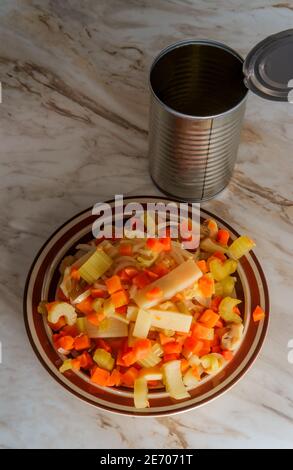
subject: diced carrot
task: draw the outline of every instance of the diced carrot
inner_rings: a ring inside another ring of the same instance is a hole
[[[81,365],[79,357],[71,359],[71,365],[73,369],[78,370],[80,369]]]
[[[147,248],[155,252],[159,252],[163,251],[163,247],[164,248],[159,239],[155,238],[148,238],[146,242],[146,244]]]
[[[91,344],[88,335],[84,334],[80,334],[82,335],[76,337],[74,340],[74,349],[78,350],[77,351],[89,348]]]
[[[91,291],[91,296],[94,298],[104,298],[108,296],[107,291],[103,290],[104,289],[92,288]]]
[[[62,336],[62,337],[58,339],[58,341],[56,345],[59,348],[61,348],[68,351],[72,350],[74,346],[74,338],[70,336]]]
[[[227,246],[230,236],[228,230],[224,229],[219,229],[217,235],[217,241],[222,245]]]
[[[159,275],[151,270],[149,269],[145,269],[144,271],[150,279],[154,280],[158,279]]]
[[[216,324],[220,317],[220,315],[216,314],[213,310],[209,309],[206,309],[203,314],[200,316],[199,321],[200,322],[205,326],[209,328],[213,328]]]
[[[224,324],[222,320],[218,320],[215,326],[215,328],[220,328],[220,329],[224,327]]]
[[[165,237],[163,238],[159,238],[159,241],[163,248],[163,251],[170,251],[171,249],[171,238],[169,237]]]
[[[125,269],[121,269],[121,270],[117,272],[117,274],[122,281],[129,282],[130,278],[126,272]]]
[[[138,270],[136,268],[129,266],[131,267],[128,267],[124,268],[125,273],[127,274],[130,279],[131,279],[137,275],[138,274]]]
[[[206,275],[204,275],[199,279],[198,284],[199,288],[204,296],[207,297],[211,297],[213,293],[214,286],[214,282],[212,278],[211,278]]]
[[[183,297],[184,296],[180,293],[178,293],[174,295],[171,299],[171,301],[177,303],[175,302],[179,302],[182,301]]]
[[[176,342],[170,342],[164,345],[163,350],[164,348],[164,353],[165,355],[174,354],[180,354],[182,349],[182,344],[178,343],[180,342],[174,341]]]
[[[87,315],[87,320],[91,323],[96,326],[98,326],[105,317],[104,313],[98,313],[94,312]]]
[[[188,352],[192,352],[192,353],[197,355],[204,345],[204,342],[201,340],[196,339],[198,338],[193,337],[189,337],[185,340],[184,345],[184,349]]]
[[[179,354],[178,354],[172,353],[174,354],[167,354],[163,356],[163,362],[167,362],[171,361],[176,360],[179,358]]]
[[[211,303],[211,307],[210,308],[216,312],[218,311],[219,306],[220,302],[221,304],[222,298],[221,296],[213,296]]]
[[[121,380],[124,385],[132,387],[134,384],[135,379],[138,377],[138,371],[135,367],[131,367],[122,375]]]
[[[129,243],[121,243],[119,249],[119,254],[123,256],[132,256],[132,245]]]
[[[125,290],[119,290],[111,295],[111,299],[116,309],[117,308],[118,308],[128,304],[129,302],[129,298]]]
[[[91,368],[94,363],[93,360],[91,356],[88,352],[84,351],[80,356],[79,354],[78,359],[80,363],[80,367],[81,367],[85,369]]]
[[[196,338],[205,340],[209,338],[210,337],[212,328],[208,327],[205,326],[199,323],[194,323],[196,324],[192,325],[192,336]]]
[[[159,333],[159,336],[161,345],[164,345],[168,343],[176,341],[174,337],[169,337],[163,334],[164,333]]]
[[[169,270],[165,265],[166,264],[162,263],[163,262],[157,264],[152,267],[152,271],[156,273],[159,277],[163,277],[164,275],[168,274]]]
[[[211,349],[211,341],[205,340],[201,340],[203,341],[203,345],[201,349],[199,351],[197,355],[200,357],[204,355],[209,354]]]
[[[48,324],[52,330],[57,331],[61,329],[62,327],[66,325],[66,320],[64,316],[61,316],[57,322],[56,323],[52,323],[48,322]]]
[[[147,285],[150,284],[151,281],[147,274],[144,272],[142,272],[133,277],[133,284],[139,288],[143,288]]]
[[[122,289],[121,281],[118,275],[113,275],[113,276],[105,281],[106,285],[108,289],[109,294],[112,294]]]
[[[115,308],[116,313],[122,314],[126,314],[127,312],[127,305],[123,305],[123,306]]]
[[[207,264],[205,260],[199,260],[198,262],[197,260],[197,265],[199,268],[204,274],[208,272],[208,268]]]
[[[226,258],[225,254],[219,251],[215,251],[217,252],[214,252],[213,257],[218,258],[220,261],[225,262],[227,258]]]
[[[236,306],[234,306],[233,311],[235,313],[238,315],[241,315],[241,313],[238,307]]]
[[[62,336],[68,335],[74,337],[78,336],[80,332],[79,331],[76,325],[67,325],[62,328],[61,333]]]
[[[218,337],[221,338],[222,338],[223,335],[228,331],[227,328],[223,327],[221,328],[215,328],[215,332]]]
[[[123,362],[126,367],[128,367],[132,365],[136,362],[136,355],[132,348],[129,352],[125,353],[122,357]]]
[[[160,381],[156,380],[149,380],[148,383],[148,388],[154,388],[158,387],[158,386],[160,383]]]
[[[112,349],[109,343],[105,340],[101,338],[98,338],[96,341],[97,347],[103,349],[108,352],[111,352]]]
[[[93,304],[93,298],[90,296],[89,296],[81,302],[77,304],[77,306],[78,310],[86,315],[92,313],[93,311],[92,302]]]
[[[200,370],[198,366],[194,365],[191,369],[192,369],[192,375],[198,379],[199,381],[201,377],[201,375]]]
[[[117,353],[116,364],[119,366],[125,367],[125,364],[122,358],[123,353],[122,350],[119,349]]]
[[[216,346],[218,346],[220,343],[220,338],[215,332],[214,338],[215,339],[211,340],[211,347]]]
[[[111,373],[111,374],[107,381],[107,386],[119,386],[121,383],[121,373],[117,370],[119,369],[114,369]]]
[[[229,350],[224,350],[223,349],[222,354],[226,361],[229,361],[233,359],[233,353]]]
[[[152,300],[155,299],[160,299],[158,298],[162,297],[163,293],[162,289],[159,287],[154,287],[145,293],[147,298]]]
[[[101,368],[97,367],[91,377],[92,382],[93,382],[101,386],[107,386],[107,383],[110,377],[110,373],[107,371]]]
[[[70,271],[70,275],[71,279],[78,281],[80,280],[80,275],[79,271],[76,267],[72,267]]]
[[[148,339],[139,339],[134,342],[134,343],[131,349],[123,355],[122,356],[122,360],[127,367],[130,366],[139,360],[141,360],[145,358],[149,353],[151,349],[152,344],[150,340]]]
[[[263,309],[259,306],[258,306],[254,309],[253,314],[253,319],[256,323],[257,322],[265,318],[265,313]]]
[[[59,301],[52,301],[54,302],[50,302],[46,304],[46,307],[48,314],[52,308],[59,303],[57,302]]]
[[[181,372],[184,373],[189,367],[189,363],[187,359],[183,358],[182,360],[181,358]]]

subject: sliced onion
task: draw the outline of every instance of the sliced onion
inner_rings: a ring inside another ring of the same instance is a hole
[[[83,301],[88,297],[91,295],[91,289],[87,289],[87,290],[83,292],[74,299],[73,298],[72,303],[76,305],[77,304],[81,303]]]

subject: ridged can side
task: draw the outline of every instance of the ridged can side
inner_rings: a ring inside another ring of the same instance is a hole
[[[211,198],[227,186],[232,175],[236,159],[245,107],[245,101],[239,107],[228,114],[210,119],[198,120],[187,119],[174,115],[163,108],[152,96],[150,110],[149,156],[150,172],[152,177],[157,186],[163,191],[179,199],[199,201]]]

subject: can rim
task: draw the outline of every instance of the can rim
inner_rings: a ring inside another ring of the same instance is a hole
[[[246,86],[246,92],[243,98],[233,107],[221,113],[206,116],[190,115],[179,112],[172,108],[166,104],[158,97],[153,88],[151,82],[151,75],[154,68],[160,59],[168,53],[173,50],[179,47],[192,44],[201,44],[214,46],[225,50],[233,55],[240,60],[243,65],[244,59],[240,54],[230,47],[220,42],[214,40],[204,39],[184,39],[176,42],[169,45],[160,51],[153,61],[150,68],[148,80],[150,90],[152,95],[158,103],[170,113],[177,117],[196,121],[199,120],[208,120],[220,117],[223,117],[231,113],[241,107],[241,105],[246,101],[248,94],[249,90]]]

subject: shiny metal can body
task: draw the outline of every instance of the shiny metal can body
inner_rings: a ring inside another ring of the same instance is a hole
[[[155,60],[150,71],[150,83],[151,95],[149,137],[149,157],[151,177],[159,189],[179,200],[200,201],[210,199],[226,187],[232,175],[238,148],[247,95],[242,69],[243,59],[235,51],[218,42],[206,40],[190,40],[174,44],[163,50]]]

